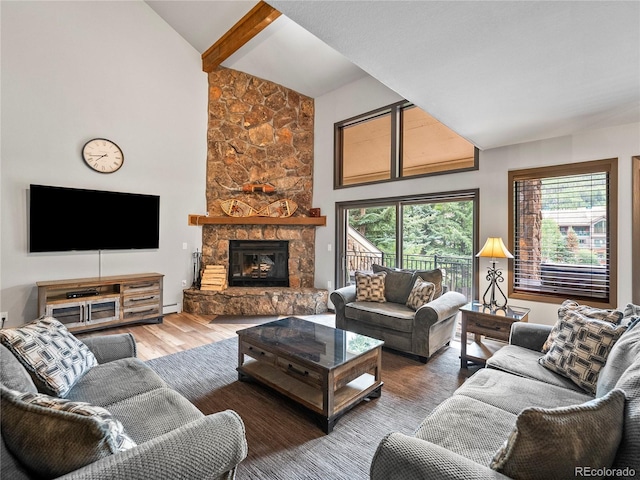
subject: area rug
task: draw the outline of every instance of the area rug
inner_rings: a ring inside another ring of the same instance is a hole
[[[332,433],[325,435],[315,422],[313,415],[286,398],[258,384],[237,381],[237,339],[229,339],[151,360],[146,363],[174,388],[207,414],[229,409],[235,410],[244,420],[249,451],[248,456],[239,466],[236,479],[280,479],[355,480],[368,478],[370,464],[380,440],[388,433],[395,431],[412,434],[426,415],[453,393],[470,373],[460,370],[459,350],[447,346],[425,364],[399,354],[383,351],[382,367],[384,384],[381,397],[360,403],[338,421]]]

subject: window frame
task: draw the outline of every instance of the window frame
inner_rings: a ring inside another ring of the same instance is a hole
[[[404,180],[476,170],[479,170],[479,148],[474,146],[474,166],[443,170],[435,172],[404,176],[402,173],[403,169],[402,146],[403,131],[402,120],[402,110],[418,106],[410,102],[403,100],[347,119],[339,122],[334,123],[334,190]],[[343,137],[342,133],[344,128],[368,121],[386,114],[390,114],[391,126],[390,178],[349,184],[344,186],[343,182]]]
[[[618,174],[617,170],[618,162],[617,158],[599,160],[515,170],[509,170],[508,175],[508,248],[515,256],[517,252],[515,245],[515,182],[518,181],[597,173],[607,173],[609,189],[607,203],[607,222],[609,245],[609,272],[610,276],[608,301],[596,298],[579,297],[578,301],[594,306],[605,308],[617,308],[618,242]],[[508,298],[560,304],[567,299],[567,295],[562,293],[519,291],[515,288],[515,272],[514,268],[516,259],[509,259],[508,290]]]

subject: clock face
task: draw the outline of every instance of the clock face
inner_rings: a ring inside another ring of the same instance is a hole
[[[82,150],[82,156],[87,165],[94,170],[101,173],[112,173],[120,169],[124,161],[124,157],[121,149],[113,142],[109,140],[101,138],[97,138],[89,141],[85,144]]]

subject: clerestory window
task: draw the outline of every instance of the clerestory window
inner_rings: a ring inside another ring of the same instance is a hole
[[[422,110],[409,102],[403,101],[335,124],[335,150],[334,187],[337,188],[409,178],[478,169],[478,149],[473,145]]]

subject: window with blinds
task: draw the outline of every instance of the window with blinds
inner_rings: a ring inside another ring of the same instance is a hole
[[[616,306],[616,253],[617,211],[617,158],[568,165],[513,171],[509,172],[510,194],[510,249],[514,255],[513,265],[509,285],[509,297],[532,300],[561,301],[568,298],[604,306]]]

